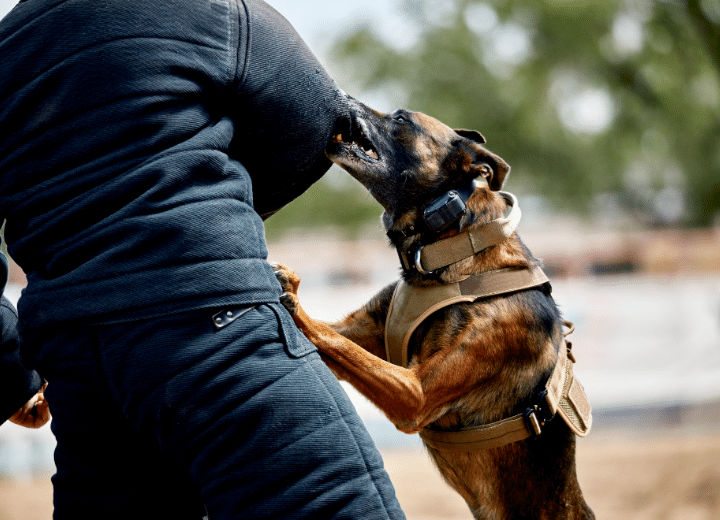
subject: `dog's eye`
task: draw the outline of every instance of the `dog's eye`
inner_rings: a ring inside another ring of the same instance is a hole
[[[398,123],[406,123],[407,121],[407,120],[404,116],[400,115],[396,116],[395,116],[394,120]]]

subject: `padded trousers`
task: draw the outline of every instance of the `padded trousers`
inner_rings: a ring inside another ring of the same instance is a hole
[[[215,329],[211,316],[220,309],[200,310],[129,323],[76,327],[67,329],[23,331],[26,352],[36,369],[50,382],[46,394],[53,415],[52,430],[56,438],[54,489],[54,519],[102,518],[107,519],[200,519],[208,513],[210,519],[325,518],[404,519],[378,452],[341,386],[320,358],[314,346],[295,327],[287,311],[279,304],[265,304],[250,308],[244,315],[220,330]]]

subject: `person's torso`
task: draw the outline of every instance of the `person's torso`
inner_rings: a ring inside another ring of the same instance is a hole
[[[253,207],[252,177],[238,159],[251,154],[247,142],[237,142],[238,126],[250,122],[240,134],[253,135],[253,125],[263,117],[253,98],[271,78],[249,79],[243,69],[253,43],[247,36],[248,14],[235,1],[131,0],[25,0],[0,22],[0,182],[0,215],[7,220],[5,234],[11,255],[25,271],[29,281],[19,306],[22,320],[32,327],[68,320],[115,320],[161,314],[194,307],[276,300],[278,288],[267,262],[262,221]],[[247,88],[247,108],[238,102],[242,88]],[[318,173],[328,168],[314,157]],[[274,166],[282,174],[284,164]]]

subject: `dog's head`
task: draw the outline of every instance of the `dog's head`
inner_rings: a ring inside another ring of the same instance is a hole
[[[479,132],[468,130],[454,130],[441,122],[422,113],[399,110],[391,114],[382,114],[353,99],[352,104],[352,120],[339,128],[326,150],[328,157],[362,183],[385,210],[383,221],[388,231],[392,229],[403,231],[418,229],[422,224],[422,208],[444,192],[465,186],[478,176],[486,179],[490,189],[496,191],[501,188],[510,169],[503,159],[489,151],[483,146],[485,139]]]

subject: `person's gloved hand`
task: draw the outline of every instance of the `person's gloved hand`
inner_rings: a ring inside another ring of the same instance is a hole
[[[36,429],[42,427],[50,420],[51,416],[48,403],[44,396],[44,392],[47,387],[47,382],[41,390],[28,400],[26,404],[13,415],[9,420],[14,423],[24,427]]]

